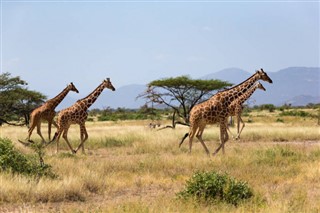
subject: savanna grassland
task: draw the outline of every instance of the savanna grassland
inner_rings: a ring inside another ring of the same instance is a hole
[[[256,111],[248,114],[242,118],[246,123],[240,141],[236,141],[231,138],[227,143],[225,156],[220,152],[215,156],[208,157],[199,142],[194,141],[192,153],[188,155],[188,139],[179,150],[178,145],[183,135],[188,131],[188,127],[180,126],[174,130],[166,129],[159,131],[148,127],[149,121],[115,121],[99,122],[95,121],[87,122],[88,140],[85,144],[86,152],[85,156],[80,152],[75,155],[71,154],[65,142],[61,140],[61,150],[59,154],[55,154],[55,144],[49,145],[45,150],[44,162],[52,166],[52,171],[58,176],[52,179],[44,177],[37,179],[22,175],[14,175],[9,172],[0,172],[0,212],[280,212],[320,212],[320,128],[316,117],[291,116],[279,116],[279,112]],[[215,171],[225,173],[239,180],[246,181],[253,191],[254,196],[250,199],[241,203],[237,206],[221,202],[207,203],[178,199],[177,193],[184,189],[186,183],[196,171]],[[10,139],[18,150],[27,154],[33,151],[19,143],[17,139],[24,139],[27,135],[27,127],[21,127],[1,126],[0,131],[1,137]],[[219,144],[219,129],[215,124],[206,128],[203,135],[211,154]],[[75,148],[79,143],[79,126],[72,126],[69,132],[69,138]],[[47,125],[43,124],[42,129],[43,135],[47,136],[46,131]],[[31,138],[39,141],[35,131]],[[170,120],[163,120],[162,125],[169,124]],[[231,126],[231,131],[235,133],[236,129]],[[316,109],[309,112],[316,114]]]

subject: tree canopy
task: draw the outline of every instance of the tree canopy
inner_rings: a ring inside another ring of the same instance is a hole
[[[31,91],[27,89],[27,82],[21,79],[19,76],[15,77],[11,77],[11,73],[2,73],[0,76],[0,124],[4,122],[11,124],[9,121],[20,121],[22,117],[27,125],[29,120],[29,115],[32,110],[42,104],[46,98],[46,96],[40,93],[35,91]]]
[[[198,79],[192,79],[187,76],[181,76],[173,78],[166,78],[158,80],[154,80],[147,85],[147,89],[144,93],[140,94],[137,98],[145,98],[147,103],[163,104],[173,109],[174,110],[173,121],[173,129],[176,123],[185,124],[189,124],[189,113],[193,107],[200,102],[205,100],[209,98],[213,95],[215,91],[231,85],[233,85],[227,82],[215,79],[208,80]],[[183,122],[175,121],[175,114],[183,120]]]

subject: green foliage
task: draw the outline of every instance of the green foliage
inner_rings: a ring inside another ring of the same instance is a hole
[[[137,98],[142,98],[146,99],[146,104],[152,103],[152,105],[155,103],[163,105],[173,109],[175,115],[182,119],[184,123],[189,123],[189,113],[194,106],[198,103],[207,99],[214,94],[214,91],[232,85],[229,83],[224,81],[216,80],[206,80],[198,79],[194,80],[187,76],[180,76],[173,78],[166,78],[150,82],[146,91],[138,96]],[[173,124],[176,118],[173,115]]]
[[[34,148],[39,156],[40,158],[40,164],[36,155],[28,156],[21,153],[15,149],[11,141],[7,139],[0,138],[0,171],[8,171],[14,174],[19,174],[36,177],[42,177],[44,176],[53,178],[57,176],[51,171],[51,166],[44,163],[42,159],[43,155],[43,150],[35,145]]]
[[[203,91],[211,91],[220,89],[227,86],[233,85],[225,81],[222,81],[214,79],[208,80],[198,79],[194,80],[187,76],[178,76],[180,77],[170,78],[166,78],[158,80],[155,80],[149,83],[149,86],[152,86],[164,88],[169,88],[186,89],[184,88],[190,89],[194,88],[195,89]]]
[[[178,193],[178,197],[185,199],[189,198],[193,198],[198,201],[213,202],[224,202],[232,204],[237,205],[244,200],[251,198],[253,196],[253,192],[246,182],[236,180],[236,179],[226,174],[220,174],[214,171],[210,172],[197,172],[193,175],[191,179],[187,181],[186,188],[182,191]]]
[[[280,118],[278,118],[277,117],[276,122],[284,123],[284,120]]]
[[[288,111],[283,111],[278,115],[283,116],[291,116],[306,117],[310,117],[311,115],[310,113],[300,110],[292,110]]]
[[[273,104],[264,104],[257,107],[257,108],[261,110],[268,110],[270,112],[274,112],[276,108]]]
[[[248,114],[247,115],[252,112],[252,111],[251,107],[250,109],[248,105],[245,105],[243,106],[242,115],[244,114]]]
[[[123,108],[119,108],[115,110],[109,109],[110,108],[102,110],[99,114],[95,109],[95,114],[98,115],[98,121],[108,121],[127,120],[139,120],[156,119],[160,119],[161,114],[160,110],[153,109],[149,108],[142,108],[138,110],[132,110]]]
[[[11,77],[10,73],[4,73],[0,75],[0,114],[2,119],[9,121],[19,121],[23,116],[26,120],[28,119],[24,116],[28,116],[31,111],[42,103],[46,97],[42,94],[38,92],[28,90],[26,87],[27,83],[19,77]]]

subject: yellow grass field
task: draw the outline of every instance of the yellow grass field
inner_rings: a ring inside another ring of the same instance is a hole
[[[215,156],[207,157],[200,143],[194,140],[192,153],[188,155],[188,139],[179,150],[178,145],[183,135],[188,131],[188,127],[179,126],[175,130],[169,129],[158,131],[148,128],[148,121],[87,122],[87,129],[90,139],[85,143],[86,155],[79,153],[73,156],[62,138],[60,154],[55,154],[55,144],[48,145],[45,152],[45,163],[50,164],[53,170],[59,177],[55,179],[43,178],[37,181],[28,177],[6,173],[0,173],[0,212],[280,212],[320,212],[320,129],[316,119],[283,117],[284,122],[275,122],[275,117],[255,116],[252,123],[246,123],[240,141],[229,140],[226,145],[226,152],[224,156],[221,151]],[[246,181],[253,190],[254,197],[238,206],[222,203],[208,204],[191,201],[178,200],[176,193],[184,189],[186,182],[197,171],[214,171],[226,172],[239,180]],[[0,131],[0,137],[9,139],[14,143],[15,147],[25,153],[33,153],[30,149],[20,144],[17,139],[25,139],[27,135],[27,127],[21,127],[1,126]],[[215,125],[207,127],[203,135],[211,154],[219,144],[219,128]],[[69,132],[69,138],[75,148],[79,143],[79,126],[73,125]],[[42,130],[43,134],[47,139],[47,125],[43,123]],[[32,137],[35,141],[41,141],[35,130]],[[232,133],[236,131],[235,127],[231,129]],[[165,121],[161,124],[170,123],[170,121]],[[244,121],[249,119],[245,116]]]

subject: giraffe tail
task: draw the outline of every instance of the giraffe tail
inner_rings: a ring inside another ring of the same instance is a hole
[[[46,144],[46,146],[47,146],[56,140],[57,136],[58,136],[58,132],[57,131],[54,135],[53,139]]]
[[[179,148],[180,148],[185,139],[188,137],[189,133],[186,133],[179,144]]]

